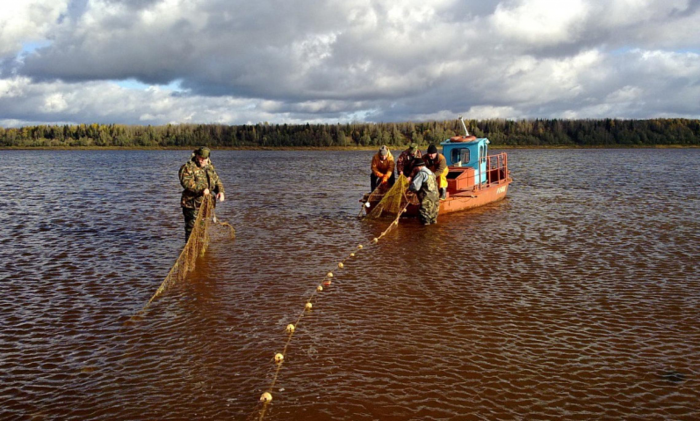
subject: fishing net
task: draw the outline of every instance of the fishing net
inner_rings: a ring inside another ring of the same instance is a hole
[[[380,184],[367,198],[368,203],[378,202],[370,212],[366,216],[366,218],[375,219],[388,216],[396,216],[400,214],[412,200],[407,193],[409,183],[407,179],[402,173],[391,188],[387,188],[385,184]]]
[[[213,196],[205,196],[199,211],[192,231],[186,244],[175,263],[156,292],[147,303],[146,307],[156,298],[171,286],[185,279],[186,275],[194,269],[197,258],[204,254],[209,244],[210,238],[210,227],[212,224],[221,226],[227,228],[230,239],[235,239],[235,228],[226,222],[220,221],[216,218],[214,210],[215,209]]]

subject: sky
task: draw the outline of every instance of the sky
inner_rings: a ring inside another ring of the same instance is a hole
[[[111,0],[0,0],[0,127],[14,127],[42,124],[109,124],[152,125],[192,123],[217,124],[330,124],[354,122],[394,122],[466,119],[525,119],[542,118],[591,119],[700,118],[700,0]]]

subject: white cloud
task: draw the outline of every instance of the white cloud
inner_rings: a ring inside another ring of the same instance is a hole
[[[61,93],[54,93],[46,96],[44,101],[44,105],[40,108],[42,112],[49,113],[55,113],[60,112],[66,110],[68,106],[67,102]]]
[[[512,107],[505,106],[501,107],[487,106],[473,106],[463,115],[471,119],[494,119],[498,118],[505,119],[516,119],[521,117],[519,112]]]
[[[543,45],[552,45],[564,42],[565,43],[574,41],[578,35],[578,25],[585,18],[588,11],[586,3],[582,0],[519,0],[510,2],[503,2],[499,4],[491,20],[494,31],[502,35],[505,41]]]
[[[628,103],[636,100],[643,96],[643,89],[637,86],[631,86],[627,85],[607,95],[605,99],[606,103]]]
[[[8,122],[106,122],[162,124],[169,122],[334,122],[362,118],[383,121],[401,121],[454,116],[519,118],[560,116],[597,117],[606,112],[632,118],[671,114],[700,116],[696,87],[700,85],[700,5],[692,0],[568,0],[506,0],[490,2],[475,0],[324,0],[267,1],[247,0],[87,0],[80,2],[37,0],[2,3],[14,18],[0,17],[0,86],[0,115]],[[44,47],[21,53],[31,43]]]
[[[24,44],[44,40],[46,36],[61,14],[65,12],[68,4],[68,0],[35,0],[29,1],[7,0],[0,0],[0,45],[0,58],[11,54],[15,54],[22,50]]]
[[[617,0],[615,1],[602,3],[599,17],[601,22],[610,27],[615,27],[631,25],[635,25],[648,22],[652,23],[671,14],[684,11],[688,9],[690,5],[690,0]]]

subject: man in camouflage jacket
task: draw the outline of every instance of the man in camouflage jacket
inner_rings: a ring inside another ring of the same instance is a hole
[[[438,187],[435,174],[426,167],[424,161],[420,158],[414,159],[414,165],[418,170],[413,177],[408,190],[415,192],[420,202],[419,215],[419,220],[425,225],[429,225],[437,222],[437,218],[439,210],[439,204]]]
[[[182,166],[179,171],[179,177],[181,185],[184,189],[181,198],[181,204],[185,221],[185,227],[186,241],[188,240],[193,228],[200,207],[201,207],[204,197],[214,193],[219,201],[225,201],[224,190],[224,186],[219,178],[213,165],[210,160],[210,149],[206,147],[201,147],[195,150],[192,159]]]
[[[396,162],[396,166],[399,177],[402,174],[410,180],[413,174],[415,165],[414,162],[416,158],[422,158],[422,153],[418,148],[417,144],[413,143],[409,145],[409,147],[400,154]]]

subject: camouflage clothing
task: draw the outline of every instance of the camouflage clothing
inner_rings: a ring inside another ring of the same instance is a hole
[[[202,204],[204,190],[209,189],[211,194],[215,195],[219,193],[224,193],[224,187],[209,159],[207,159],[202,167],[199,167],[196,160],[198,158],[195,156],[180,168],[179,173],[180,183],[184,189],[181,198],[181,204],[185,221],[185,229],[186,241],[188,240],[195,223],[198,211]]]
[[[435,174],[426,167],[422,166],[415,175],[411,182],[409,189],[415,192],[421,204],[419,211],[419,220],[425,225],[436,223],[439,210],[439,200],[437,183]]]
[[[184,189],[181,198],[181,206],[184,208],[193,208],[198,209],[202,203],[204,190],[209,189],[212,194],[224,193],[224,187],[217,174],[213,165],[208,159],[203,167],[199,167],[196,162],[196,157],[194,157],[179,169],[179,177],[181,185]]]

